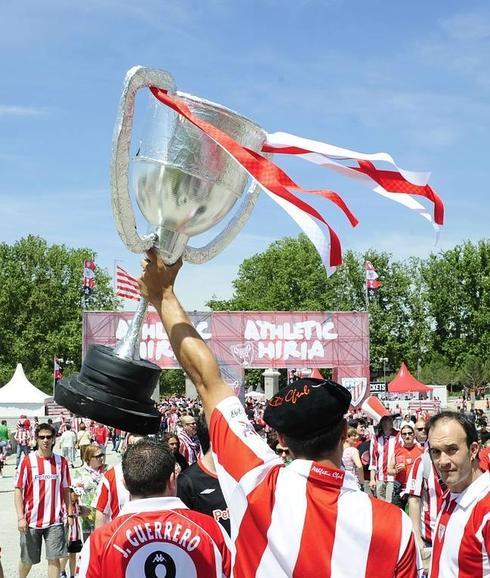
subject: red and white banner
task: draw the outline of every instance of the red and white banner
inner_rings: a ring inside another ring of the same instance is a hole
[[[369,337],[368,314],[364,312],[253,312],[193,312],[188,315],[197,330],[210,347],[218,361],[223,375],[230,377],[247,368],[332,368],[333,378],[341,384],[343,378],[349,378],[359,404],[363,399],[357,396],[368,394],[368,387],[363,387],[369,380]],[[132,312],[90,312],[83,313],[83,349],[84,355],[89,345],[97,343],[113,347],[127,333]],[[148,311],[142,327],[140,349],[140,356],[164,368],[179,368],[162,323],[156,312]]]
[[[116,295],[119,297],[130,300],[134,300],[139,301],[141,296],[139,286],[136,278],[131,275],[127,272],[121,267],[117,265],[116,270]]]

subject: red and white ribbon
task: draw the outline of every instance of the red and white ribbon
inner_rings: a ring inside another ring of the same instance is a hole
[[[337,193],[327,190],[308,190],[298,186],[286,173],[271,161],[259,153],[241,145],[225,133],[218,129],[213,125],[195,116],[185,104],[176,97],[168,95],[166,91],[155,87],[150,87],[152,94],[162,103],[171,108],[199,128],[236,160],[270,197],[283,207],[302,229],[314,244],[325,266],[332,268],[342,263],[342,255],[340,241],[335,232],[320,213],[313,207],[295,195],[292,191],[319,195],[331,201],[339,207],[354,227],[358,224],[357,220]],[[329,234],[329,239],[315,220],[326,226]],[[327,260],[327,247],[329,255]]]
[[[335,203],[347,217],[353,227],[359,223],[338,194],[329,190],[311,190],[300,187],[281,169],[265,156],[242,145],[213,125],[199,118],[177,97],[168,95],[165,90],[150,86],[151,93],[163,104],[171,108],[199,128],[238,162],[271,198],[284,209],[305,233],[315,246],[328,273],[342,262],[340,239],[321,214],[313,207],[294,194],[298,192],[318,195]],[[429,173],[408,171],[398,167],[391,156],[386,153],[365,154],[285,133],[279,132],[268,135],[261,152],[266,153],[297,155],[315,164],[321,165],[351,177],[368,182],[375,192],[420,213],[422,217],[433,223],[436,230],[443,224],[444,206],[439,196],[428,184]],[[434,203],[434,218],[421,203],[414,199],[412,195],[421,196]],[[383,170],[376,167],[374,162],[386,162],[397,170]],[[322,224],[328,229],[328,237],[320,226]]]
[[[430,173],[409,171],[403,169],[397,166],[390,154],[382,152],[371,154],[359,152],[339,147],[318,141],[307,139],[283,132],[267,134],[267,139],[262,151],[278,154],[286,154],[299,156],[305,160],[325,167],[355,179],[367,181],[372,189],[377,193],[399,203],[416,212],[433,224],[436,232],[443,223],[444,215],[444,206],[441,199],[428,183]],[[425,197],[434,204],[434,218],[421,203],[414,199],[412,195]],[[376,167],[374,162],[385,162],[393,166],[396,170],[383,170]]]

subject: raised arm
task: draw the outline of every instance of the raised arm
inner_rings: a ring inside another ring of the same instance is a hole
[[[170,266],[165,264],[152,248],[147,254],[147,258],[143,263],[144,271],[139,281],[142,294],[156,309],[160,316],[170,341],[173,350],[181,366],[193,382],[202,400],[205,413],[208,420],[215,406],[226,397],[233,395],[231,388],[225,383],[220,374],[219,368],[213,354],[195,329],[174,293],[174,285],[177,274],[182,264],[181,260]]]

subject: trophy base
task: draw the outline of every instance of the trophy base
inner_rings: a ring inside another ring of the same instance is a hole
[[[119,428],[127,432],[143,434],[157,433],[161,417],[151,396],[159,380],[161,369],[156,365],[145,360],[127,360],[116,356],[111,348],[96,344],[89,349],[80,372],[63,379],[57,384],[54,398],[57,403],[77,415],[89,418],[106,425]]]

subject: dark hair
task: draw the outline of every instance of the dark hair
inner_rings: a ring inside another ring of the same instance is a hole
[[[66,424],[66,430],[71,430],[71,426],[70,424]]]
[[[451,411],[447,410],[435,415],[430,418],[425,427],[426,433],[429,434],[429,431],[439,422],[445,420],[450,420],[458,422],[466,433],[466,443],[469,448],[473,442],[478,442],[478,435],[473,416],[463,413]]]
[[[284,438],[288,448],[291,450],[295,457],[312,460],[326,459],[339,443],[342,432],[346,422],[343,418],[340,422],[332,426],[330,430],[307,440],[301,440],[284,434]]]
[[[348,425],[350,427],[356,428],[360,425],[367,427],[367,421],[363,418],[357,418],[349,420]]]
[[[53,439],[56,435],[56,431],[54,427],[51,424],[47,423],[41,423],[37,429],[36,433],[36,437],[38,436],[40,431],[50,431],[53,437]]]
[[[171,475],[175,472],[175,458],[169,447],[150,439],[144,439],[137,443],[129,446],[123,456],[122,461],[122,466],[123,474],[126,486],[131,496],[147,497],[164,495],[163,494]]]
[[[202,412],[196,419],[196,423],[197,427],[196,432],[203,454],[207,453],[210,447],[210,440],[209,431],[205,416]]]
[[[168,445],[168,441],[173,438],[177,440],[178,443],[179,441],[179,439],[177,434],[176,433],[166,432],[163,436],[162,441],[166,444]]]
[[[389,414],[391,415],[386,415],[382,417],[381,418],[375,429],[375,432],[376,436],[382,435],[384,431],[382,425],[382,423],[387,421],[390,420],[392,424],[392,428],[393,430],[394,419],[393,415]]]

